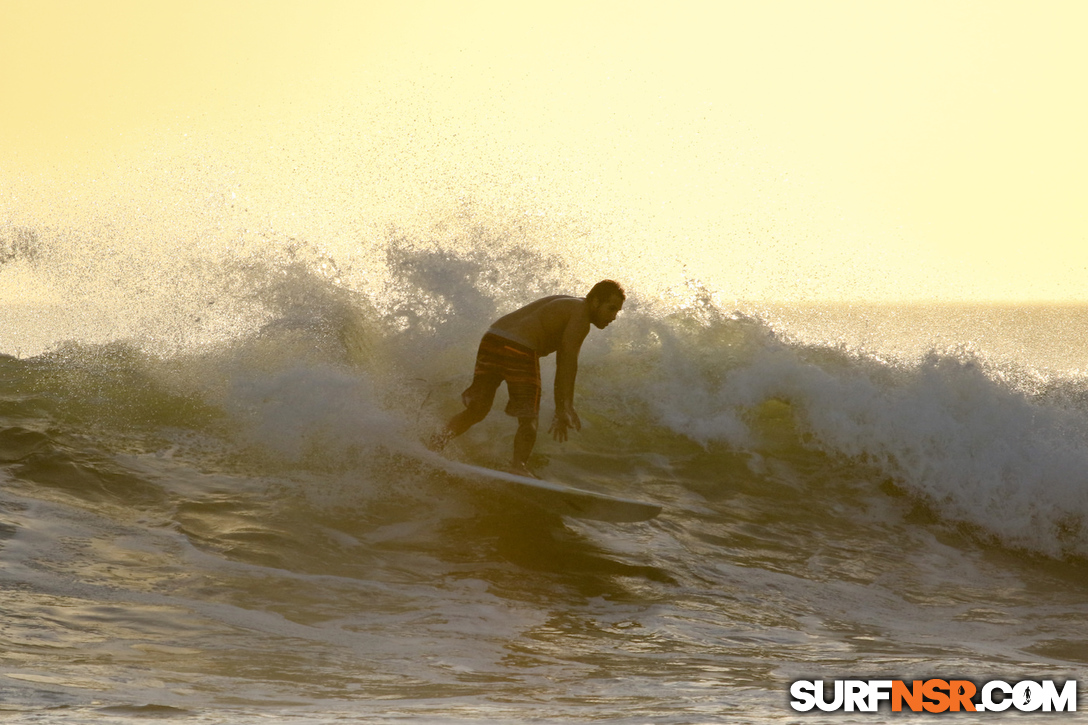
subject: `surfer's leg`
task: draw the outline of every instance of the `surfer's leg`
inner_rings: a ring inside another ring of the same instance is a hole
[[[539,364],[539,359],[533,351],[520,352],[510,369],[506,371],[506,378],[509,395],[509,401],[504,411],[509,415],[517,418],[519,423],[515,436],[512,463],[515,472],[532,477],[537,477],[528,467],[527,462],[536,442],[541,390]]]
[[[431,450],[440,451],[454,438],[462,434],[474,425],[482,421],[490,411],[498,388],[502,381],[501,377],[488,372],[478,370],[472,383],[462,394],[462,401],[466,409],[454,415],[445,425],[434,434],[426,444]]]
[[[474,382],[473,387],[465,391],[462,397],[466,409],[456,414],[446,423],[444,427],[435,432],[426,444],[429,449],[436,451],[440,451],[447,445],[449,441],[463,433],[486,417],[491,408],[498,383],[493,387],[478,385]]]
[[[503,347],[501,339],[488,333],[481,341],[477,354],[472,383],[462,394],[462,401],[466,409],[455,415],[426,442],[427,447],[436,451],[442,450],[449,441],[463,433],[486,417],[492,406],[496,392],[503,380],[503,369],[500,354]]]
[[[519,417],[519,424],[515,436],[512,463],[515,472],[525,475],[536,477],[529,469],[527,463],[536,442],[538,422],[537,417]]]
[[[452,437],[457,437],[466,431],[472,426],[480,422],[485,418],[489,411],[491,406],[491,400],[489,399],[482,403],[475,403],[451,418],[446,427]]]

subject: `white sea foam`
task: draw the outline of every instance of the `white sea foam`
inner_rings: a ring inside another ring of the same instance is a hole
[[[762,444],[752,425],[753,411],[770,399],[788,402],[804,445],[868,465],[903,489],[927,500],[942,517],[971,524],[1009,544],[1053,555],[1088,555],[1088,412],[1079,403],[1080,382],[1070,379],[1055,384],[1068,394],[1040,393],[1010,383],[1010,376],[987,361],[965,354],[933,353],[919,362],[888,362],[840,350],[809,347],[762,337],[754,348],[750,344],[742,359],[714,369],[705,352],[688,357],[673,350],[662,356],[673,377],[655,381],[648,393],[661,424],[703,443],[713,440],[758,451]]]

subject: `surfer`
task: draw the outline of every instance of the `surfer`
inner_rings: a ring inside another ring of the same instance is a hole
[[[535,477],[526,465],[536,441],[541,390],[539,358],[557,352],[554,388],[555,412],[550,429],[554,439],[561,442],[567,440],[569,427],[579,431],[582,425],[573,405],[574,386],[580,348],[592,325],[603,330],[616,318],[626,298],[623,288],[613,280],[604,280],[594,285],[585,298],[557,295],[541,298],[496,320],[484,335],[479,345],[472,383],[461,395],[466,409],[453,416],[428,442],[431,450],[441,450],[452,439],[484,419],[490,410],[498,387],[505,379],[510,399],[504,411],[519,420],[513,448],[512,467],[515,473]]]

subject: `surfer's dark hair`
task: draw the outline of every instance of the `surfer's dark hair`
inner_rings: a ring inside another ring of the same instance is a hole
[[[590,291],[586,296],[586,300],[590,301],[595,299],[603,302],[614,295],[618,295],[622,301],[626,299],[625,293],[622,287],[616,282],[612,280],[602,280],[594,285]]]

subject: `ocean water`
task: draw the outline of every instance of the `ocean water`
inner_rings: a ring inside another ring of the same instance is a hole
[[[727,303],[693,280],[682,296],[641,292],[638,279],[623,279],[632,296],[616,324],[586,339],[575,398],[585,428],[562,445],[541,434],[532,462],[548,478],[663,505],[652,522],[609,524],[551,516],[495,488],[455,479],[420,462],[420,439],[458,408],[479,336],[492,318],[546,293],[583,293],[599,273],[518,242],[500,242],[468,224],[461,246],[396,234],[352,257],[297,239],[243,237],[231,248],[186,257],[127,248],[104,230],[9,225],[2,230],[0,361],[0,721],[109,723],[168,718],[200,723],[333,722],[875,722],[907,717],[896,713],[801,715],[789,709],[789,686],[795,679],[1077,679],[1088,663],[1088,308],[1078,306],[787,304]],[[490,417],[448,448],[450,457],[486,466],[506,461],[514,430],[501,394]],[[547,425],[554,359],[547,358],[543,418]]]

